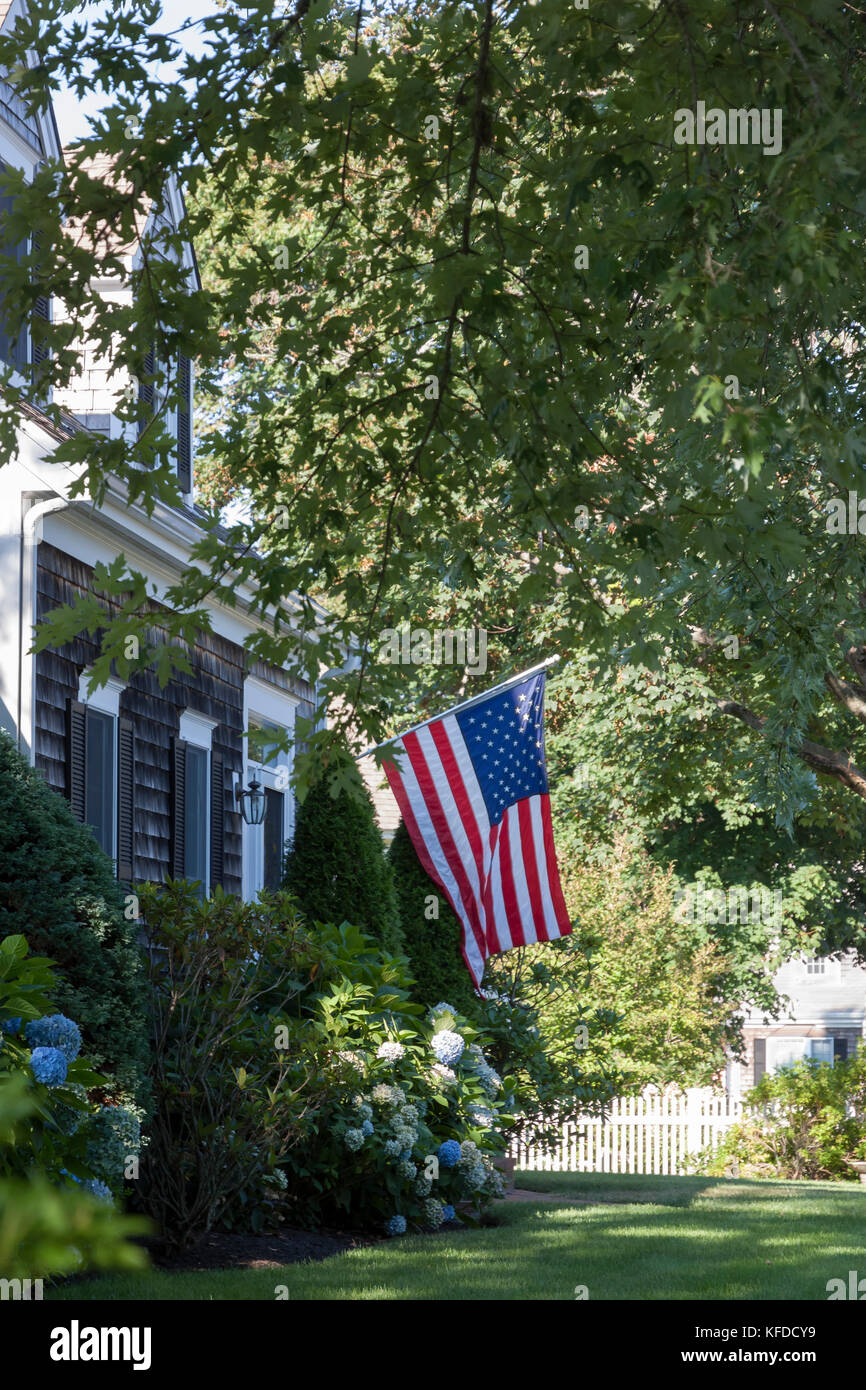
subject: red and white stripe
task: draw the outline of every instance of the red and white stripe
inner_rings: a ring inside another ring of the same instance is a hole
[[[420,861],[449,902],[462,925],[464,961],[479,986],[487,957],[521,945],[552,940],[571,931],[556,864],[549,796],[545,793],[523,798],[507,808],[499,825],[491,825],[478,781],[455,715],[446,715],[394,741],[397,760],[383,765]]]

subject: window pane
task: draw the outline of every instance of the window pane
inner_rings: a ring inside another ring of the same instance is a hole
[[[251,720],[249,731],[249,755],[251,762],[276,770],[281,761],[285,762],[287,756],[285,751],[280,752],[279,738],[284,731],[274,724],[258,720]]]
[[[767,1070],[773,1072],[795,1064],[811,1054],[810,1044],[812,1040],[804,1036],[782,1036],[774,1038],[768,1038],[766,1054]]]
[[[209,752],[205,749],[188,744],[186,756],[185,822],[185,866],[186,878],[201,881],[200,897],[206,896],[209,812]]]
[[[281,881],[283,846],[283,793],[265,787],[266,808],[264,826],[264,887],[268,889],[278,889]]]
[[[116,856],[115,824],[116,777],[115,772],[115,720],[113,716],[88,707],[86,713],[86,771],[85,782],[86,820],[92,828],[100,846],[113,860]]]

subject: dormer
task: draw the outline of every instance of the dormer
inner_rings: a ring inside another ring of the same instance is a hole
[[[182,354],[169,362],[158,362],[154,348],[142,350],[140,375],[134,379],[125,368],[119,368],[85,339],[82,344],[80,372],[65,389],[56,391],[54,399],[92,431],[118,438],[125,435],[132,443],[144,433],[153,417],[159,414],[168,433],[176,438],[175,468],[184,502],[192,503],[193,411],[194,372],[190,359]],[[174,177],[169,178],[161,205],[145,199],[136,220],[134,240],[110,248],[123,267],[123,273],[97,280],[92,286],[102,298],[130,307],[133,302],[133,276],[141,268],[145,246],[150,254],[158,254],[166,232],[176,234],[185,217],[182,195]],[[110,157],[88,159],[82,166],[89,176],[128,192],[125,179],[117,173]],[[192,244],[184,240],[179,254],[174,236],[169,254],[179,261],[191,294],[201,288]],[[136,426],[122,423],[115,412],[119,401],[131,391],[138,397],[140,407]],[[73,222],[67,230],[74,240],[79,234]],[[177,404],[169,398],[176,392]]]
[[[4,178],[4,171],[17,171],[29,182],[44,162],[63,157],[53,112],[50,107],[32,114],[16,90],[13,73],[0,71],[0,253],[20,262],[37,248],[33,237],[22,228],[17,235],[9,230],[9,218],[14,209],[15,196]],[[2,315],[2,268],[0,268],[0,359],[16,368],[15,384],[24,386],[30,382],[45,350],[27,325],[15,333],[4,323]],[[7,34],[24,13],[24,0],[0,0],[0,28]],[[52,303],[46,298],[39,298],[34,312],[48,321],[52,315]],[[22,56],[29,65],[36,62],[36,54],[28,53]]]

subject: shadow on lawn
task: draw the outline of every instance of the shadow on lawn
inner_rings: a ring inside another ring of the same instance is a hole
[[[583,1173],[559,1173],[536,1171],[517,1172],[515,1196],[518,1200],[532,1200],[530,1193],[538,1195],[548,1201],[569,1202],[582,1206],[591,1205],[646,1204],[684,1208],[703,1198],[753,1199],[757,1195],[788,1196],[802,1189],[786,1181],[737,1179],[719,1177],[667,1175]]]

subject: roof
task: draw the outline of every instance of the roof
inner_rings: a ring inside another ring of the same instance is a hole
[[[15,408],[21,416],[32,421],[55,439],[61,440],[77,433],[90,433],[86,425],[76,417],[65,411],[62,414],[62,422],[60,426],[41,409],[36,405],[20,398],[15,404]]]
[[[4,23],[12,4],[12,0],[0,0],[0,28]]]

